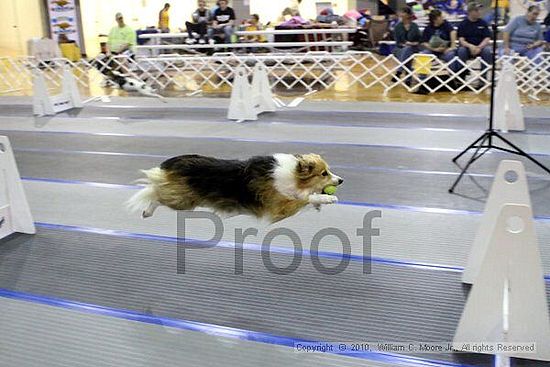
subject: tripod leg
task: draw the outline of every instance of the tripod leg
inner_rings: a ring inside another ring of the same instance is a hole
[[[483,134],[475,141],[465,149],[462,152],[452,159],[452,161],[456,163],[457,160],[459,159],[471,149],[479,142],[481,141],[483,143],[479,144],[482,145],[485,140],[487,139],[487,135],[485,134]]]
[[[478,156],[478,154],[482,147],[484,142],[488,139],[489,135],[485,134],[476,141],[476,143],[480,141],[481,139],[481,142],[473,154],[470,159],[464,167],[458,177],[453,184],[449,190],[448,189],[449,193],[453,193],[456,187],[469,168],[480,156],[484,154],[484,153]],[[470,147],[468,149],[463,152],[459,156],[459,157],[465,153]],[[474,145],[473,143],[472,146]]]
[[[545,166],[537,160],[517,146],[511,142],[509,140],[498,134],[494,135],[514,149],[517,152],[511,152],[525,157],[538,166],[548,173],[550,173],[550,169]]]

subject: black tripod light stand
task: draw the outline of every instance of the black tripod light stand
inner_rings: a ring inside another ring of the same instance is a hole
[[[489,128],[476,140],[452,160],[456,164],[463,170],[448,191],[453,194],[456,187],[468,170],[471,165],[486,153],[493,149],[519,155],[525,157],[548,173],[550,174],[550,169],[545,166],[530,155],[505,138],[494,129],[495,87],[496,64],[497,54],[498,14],[498,0],[496,0],[494,11],[494,17],[492,25],[493,38],[492,51],[491,90],[489,120]],[[460,167],[457,162],[460,158],[471,150],[474,150],[464,167]],[[496,141],[500,141],[504,146],[495,145]]]

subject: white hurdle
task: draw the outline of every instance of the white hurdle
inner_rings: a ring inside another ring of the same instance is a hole
[[[504,366],[509,364],[510,357],[550,361],[550,323],[544,278],[525,173],[522,163],[517,161],[502,161],[497,172],[486,208],[463,278],[466,283],[474,283],[469,296],[453,340],[454,348],[460,350],[460,346],[466,343],[492,343],[535,344],[534,352],[517,351],[505,352],[481,350],[475,352],[487,354],[495,354],[499,365]],[[529,312],[525,312],[525,305],[529,305]]]
[[[82,108],[83,106],[76,82],[75,78],[69,66],[65,65],[63,69],[62,86],[62,90],[60,94],[52,96],[49,95],[45,79],[43,73],[37,68],[33,68],[32,74],[33,78],[33,111],[34,115],[42,116],[45,115],[54,115],[57,113],[74,108]]]
[[[490,192],[479,227],[476,233],[462,277],[462,282],[468,284],[474,284],[480,270],[482,262],[486,255],[488,246],[501,209],[506,204],[511,203],[525,205],[531,207],[531,203],[526,176],[523,164],[519,161],[507,160],[503,160],[499,165]]]
[[[257,120],[257,114],[254,110],[251,95],[251,87],[248,80],[248,76],[244,68],[241,67],[236,70],[230,99],[230,103],[227,118],[231,120],[245,121],[246,120]]]
[[[273,96],[269,81],[267,69],[263,63],[256,63],[254,70],[251,89],[252,93],[252,100],[254,111],[258,114],[265,112],[276,112],[276,105]]]
[[[31,213],[22,184],[18,169],[16,165],[11,145],[8,138],[4,136],[0,136],[0,186],[2,189],[0,191],[0,239],[5,237],[15,232],[34,234],[36,231]]]
[[[504,58],[502,71],[496,87],[494,112],[495,128],[504,132],[511,131],[525,131],[525,125],[516,78],[514,65],[508,60]]]
[[[232,120],[244,121],[249,120],[257,120],[259,114],[266,112],[275,112],[278,107],[273,97],[269,81],[267,70],[264,64],[257,62],[254,68],[252,84],[249,83],[247,73],[245,67],[239,67],[235,72],[235,78],[231,95],[227,119]]]

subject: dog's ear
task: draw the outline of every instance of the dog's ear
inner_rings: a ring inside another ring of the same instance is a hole
[[[297,155],[298,161],[297,169],[298,175],[301,178],[307,178],[311,176],[315,168],[315,162],[301,155]]]

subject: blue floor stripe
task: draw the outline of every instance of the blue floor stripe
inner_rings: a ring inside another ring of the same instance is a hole
[[[371,261],[373,263],[392,266],[396,266],[419,269],[463,273],[464,267],[437,264],[398,260],[371,256],[371,257],[323,251],[318,251],[317,256],[321,258],[334,259],[348,259],[355,262]],[[36,222],[36,226],[47,229],[88,233],[154,241],[175,244],[182,240],[175,237],[157,235],[133,233],[124,231],[75,226]],[[234,249],[236,247],[235,243],[228,241],[221,241],[217,242],[186,238],[195,246],[214,247]],[[285,247],[270,246],[269,251],[275,253],[293,255],[297,252],[294,248]],[[265,251],[261,244],[243,243],[244,250],[259,251]],[[303,248],[300,254],[311,257],[313,252]],[[550,274],[544,277],[545,281],[550,281]]]
[[[36,222],[36,226],[47,229],[80,232],[128,238],[170,243],[171,244],[178,244],[178,237],[133,233],[124,231],[75,226]],[[360,255],[347,255],[333,252],[319,251],[316,255],[321,258],[334,259],[346,259],[357,262],[370,261],[381,264],[443,271],[458,272],[462,272],[464,267],[458,267],[443,265],[425,263],[411,262],[374,257],[367,257]],[[197,246],[227,248],[233,249],[236,247],[235,243],[228,241],[222,241],[216,242],[187,238],[187,240]],[[270,246],[269,252],[291,255],[296,253],[295,248],[285,247]],[[244,250],[258,251],[260,252],[265,251],[261,244],[243,243]],[[312,257],[312,252],[304,248],[301,253],[305,256]]]
[[[0,288],[0,297],[60,308],[90,314],[110,317],[183,330],[199,332],[214,336],[223,337],[294,348],[295,343],[316,342],[317,341],[294,338],[247,330],[227,327],[199,322],[160,317],[127,310],[111,308],[97,305],[42,296]],[[442,366],[455,367],[470,367],[468,366],[449,362],[425,359],[388,353],[371,352],[363,353],[343,353],[339,355],[402,366],[417,367],[438,367]]]

